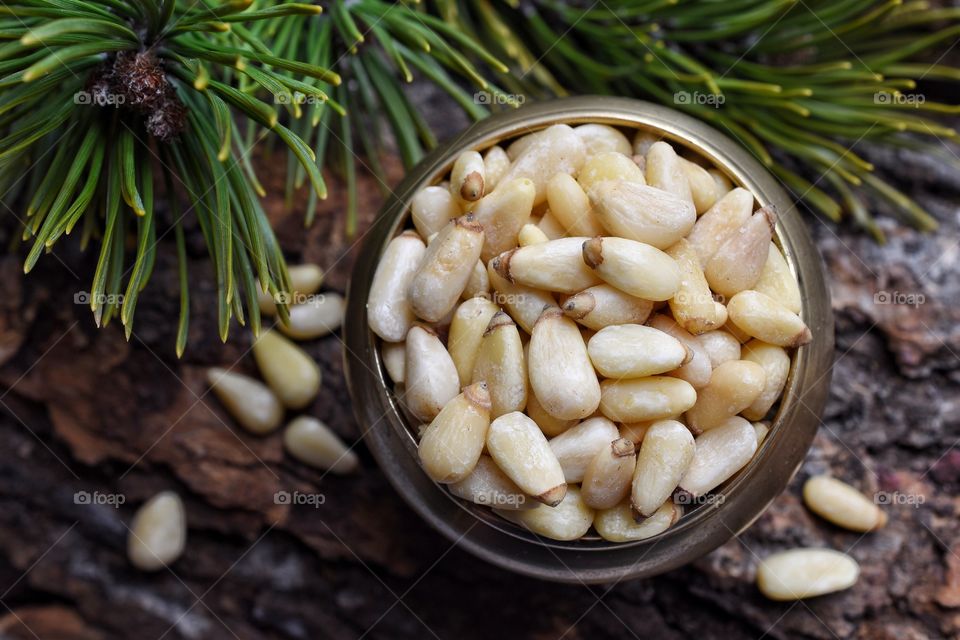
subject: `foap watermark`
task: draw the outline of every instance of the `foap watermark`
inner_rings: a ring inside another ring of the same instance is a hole
[[[684,490],[677,490],[674,494],[673,499],[675,504],[683,506],[715,505],[722,505],[725,501],[725,495],[710,493],[696,496]]]
[[[309,304],[322,304],[325,299],[325,295],[321,293],[313,294],[306,294],[299,292],[277,292],[272,296],[275,304],[285,304],[289,306]]]
[[[74,504],[81,505],[104,505],[118,508],[125,503],[126,499],[123,494],[104,493],[97,491],[92,492],[84,491],[76,491],[73,498]]]
[[[521,105],[526,101],[526,97],[522,94],[491,93],[486,91],[479,91],[474,94],[473,99],[476,104],[483,105],[508,105],[517,106]]]
[[[924,94],[916,93],[905,94],[900,92],[893,92],[879,91],[874,94],[873,99],[875,104],[883,106],[910,106],[918,108],[925,103],[926,99]]]
[[[118,107],[124,104],[126,100],[125,96],[121,94],[115,94],[104,91],[88,91],[82,90],[75,93],[73,97],[73,101],[75,105],[98,106],[102,107],[109,106]]]
[[[281,490],[274,493],[274,503],[278,505],[305,506],[311,506],[314,508],[318,508],[325,503],[325,495],[321,493],[307,493],[296,491],[290,492]]]
[[[882,290],[875,293],[874,298],[874,303],[878,305],[896,305],[917,307],[925,303],[925,295],[921,293],[909,293],[897,291],[890,291]]]
[[[918,508],[925,503],[925,496],[921,494],[902,493],[897,491],[891,492],[880,491],[874,494],[874,504],[881,505],[911,506]]]
[[[678,91],[674,93],[673,100],[676,105],[690,105],[709,106],[718,108],[725,103],[725,96],[720,94],[696,91],[691,92],[685,91]]]
[[[102,293],[95,295],[85,291],[81,291],[74,294],[74,304],[83,305],[89,305],[95,302],[100,306],[122,304],[124,300],[124,294],[112,294]]]
[[[500,306],[509,306],[522,304],[527,297],[527,294],[519,293],[514,294],[510,293],[502,293],[494,289],[491,294],[491,301]]]
[[[288,94],[274,94],[274,103],[282,105],[290,104],[303,105],[307,105],[324,104],[326,100],[314,94],[308,94],[298,91]]]
[[[527,496],[520,494],[511,494],[492,491],[486,491],[478,494],[474,497],[475,503],[495,508],[511,507],[518,508],[526,503]]]

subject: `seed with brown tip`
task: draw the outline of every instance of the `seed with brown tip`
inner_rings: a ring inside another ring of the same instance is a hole
[[[523,347],[518,329],[512,319],[504,312],[498,311],[491,319],[484,333],[476,358],[472,376],[473,383],[482,381],[486,383],[490,393],[491,405],[491,419],[513,411],[522,411],[527,404],[527,373]]]
[[[571,296],[564,301],[562,307],[565,314],[584,326],[594,330],[600,330],[608,326],[626,324],[643,324],[652,312],[653,302],[632,296],[608,284],[603,284],[588,288]]]
[[[414,314],[429,322],[438,322],[451,311],[465,288],[480,254],[484,241],[483,228],[470,216],[464,216],[448,223],[428,246],[419,266],[409,285],[409,297]]]
[[[598,237],[585,240],[582,244],[582,261],[607,283],[631,295],[653,301],[669,300],[679,289],[681,281],[680,270],[675,260],[661,250],[644,243],[617,237]]]
[[[535,324],[545,306],[553,306],[557,303],[549,292],[513,283],[508,280],[495,271],[494,266],[496,259],[487,264],[487,270],[493,291],[493,301],[507,310],[516,323],[528,334],[532,333]]]
[[[573,419],[584,418],[596,411],[601,397],[600,387],[581,334],[575,323],[563,315],[559,308],[551,307],[544,310],[533,329],[529,345],[529,359],[528,364],[531,387],[539,402],[548,413],[560,419]]]
[[[812,335],[805,323],[795,314],[778,302],[762,293],[748,289],[737,294],[729,301],[727,306],[731,321],[748,335],[768,343],[783,347],[792,348],[801,346],[811,341]]]
[[[490,396],[485,383],[479,382],[471,385],[445,405],[424,432],[420,441],[418,452],[421,464],[428,475],[436,482],[445,483],[457,482],[467,477],[475,469],[485,444],[490,424]]]
[[[876,530],[884,527],[887,521],[887,516],[876,503],[851,486],[837,479],[823,475],[810,477],[803,486],[803,499],[808,508],[827,520],[839,526],[853,531],[864,532]]]
[[[589,463],[584,473],[581,491],[585,503],[593,509],[608,509],[617,505],[629,494],[636,461],[635,445],[630,439],[618,438],[600,450]]]
[[[665,250],[689,232],[696,221],[696,214],[693,204],[677,196],[657,188],[623,180],[608,180],[595,185],[590,193],[595,206],[594,212],[601,225],[612,234],[620,237],[645,243]]]
[[[599,416],[585,420],[576,426],[553,438],[549,442],[551,448],[563,468],[565,480],[569,483],[578,483],[582,481],[587,467],[598,452],[620,436],[616,426],[606,418]]]
[[[490,424],[486,443],[488,451],[501,470],[525,493],[550,506],[555,506],[560,503],[567,491],[562,468],[547,440],[539,428],[529,417],[519,412],[513,412],[499,417]]]
[[[594,518],[593,526],[601,537],[611,542],[624,542],[647,539],[664,532],[679,520],[682,514],[682,509],[671,501],[667,501],[651,516],[642,520],[638,523],[635,519],[629,502],[625,501],[613,508],[597,512]]]
[[[741,291],[751,288],[758,281],[764,266],[768,258],[770,241],[777,217],[771,204],[757,212],[722,244],[710,259],[704,272],[707,280],[713,290],[723,296],[730,297]]]
[[[555,506],[540,505],[533,509],[518,511],[497,511],[505,518],[524,527],[535,534],[549,538],[564,541],[577,540],[585,535],[593,522],[594,512],[584,502],[578,487],[569,487],[562,500]]]
[[[584,262],[582,256],[582,247],[587,238],[577,237],[568,237],[518,248],[504,253],[493,259],[491,263],[495,270],[504,278],[512,282],[535,288],[566,293],[575,293],[589,287],[600,283],[600,279]]]

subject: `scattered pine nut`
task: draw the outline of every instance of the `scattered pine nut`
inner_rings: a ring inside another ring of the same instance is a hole
[[[764,559],[757,568],[756,580],[759,590],[768,598],[779,601],[789,601],[813,597],[847,589],[855,584],[859,576],[859,565],[854,559],[843,553],[829,549],[811,549],[795,549],[774,554]]]
[[[321,373],[318,365],[308,354],[295,344],[275,331],[266,330],[255,341],[252,348],[253,355],[263,378],[285,406],[292,409],[302,409],[311,404],[319,392],[321,381]]]
[[[318,265],[312,264],[302,264],[287,267],[291,291],[279,291],[274,294],[264,290],[257,283],[258,301],[261,313],[269,315],[275,315],[277,311],[276,306],[276,301],[285,301],[289,304],[293,304],[303,297],[311,295],[318,291],[323,281],[324,273]]]
[[[279,329],[286,335],[296,340],[311,340],[324,336],[337,330],[342,324],[345,307],[345,299],[337,293],[325,293],[304,303],[291,306],[289,310],[289,324],[279,323]]]
[[[278,429],[283,418],[284,408],[276,394],[264,384],[249,377],[219,368],[212,368],[207,371],[207,379],[214,393],[235,420],[246,430],[257,435],[263,435]]]
[[[837,479],[824,475],[810,477],[803,486],[803,498],[807,507],[825,519],[839,526],[853,531],[864,532],[880,529],[886,525],[887,516],[876,503],[851,486]]]
[[[127,551],[129,560],[136,568],[146,571],[154,571],[174,563],[182,554],[185,548],[187,529],[184,505],[179,495],[171,491],[164,491],[154,496],[138,509],[129,528]]]
[[[288,425],[283,434],[284,447],[294,458],[306,464],[338,475],[351,473],[357,468],[359,461],[356,454],[345,446],[338,436],[323,423],[315,418],[308,416],[299,416]]]

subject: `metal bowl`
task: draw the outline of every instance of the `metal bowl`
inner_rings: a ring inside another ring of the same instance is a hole
[[[515,572],[552,581],[579,583],[599,583],[650,576],[681,566],[713,550],[750,525],[784,488],[801,464],[818,428],[830,381],[834,339],[833,317],[821,259],[792,200],[765,168],[735,142],[696,119],[669,108],[637,100],[607,97],[576,97],[536,103],[482,120],[429,155],[403,180],[386,203],[365,238],[350,282],[344,331],[347,380],[354,407],[366,443],[393,486],[415,511],[456,544],[485,560]],[[610,543],[594,537],[566,543],[543,539],[495,515],[487,508],[462,501],[428,478],[419,465],[413,428],[404,417],[382,363],[377,338],[367,327],[366,302],[378,260],[390,239],[407,224],[410,198],[422,187],[441,181],[462,149],[482,150],[500,142],[559,123],[575,124],[603,123],[627,129],[644,128],[707,160],[737,184],[751,191],[760,205],[774,204],[780,212],[774,235],[799,283],[803,300],[802,317],[813,333],[813,341],[795,352],[787,384],[769,434],[750,463],[715,492],[717,497],[685,514],[675,526],[654,538],[628,543]]]

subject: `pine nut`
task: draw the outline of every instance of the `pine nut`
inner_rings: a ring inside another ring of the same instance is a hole
[[[705,213],[697,220],[686,239],[696,248],[700,261],[701,267],[705,268],[712,257],[727,238],[749,220],[753,212],[754,195],[742,188],[735,188],[721,198]]]
[[[409,286],[409,296],[412,308],[416,315],[429,322],[436,322],[442,319],[454,306],[464,290],[480,254],[484,241],[483,228],[470,216],[464,216],[448,223],[427,248],[420,265]]]
[[[546,235],[549,240],[554,240],[562,238],[566,236],[566,231],[553,214],[548,209],[541,217],[537,223],[537,227]]]
[[[488,149],[484,157],[485,189],[488,193],[493,191],[510,168],[511,161],[507,154],[501,146],[494,146]]]
[[[547,200],[549,204],[551,213],[570,235],[577,236],[590,236],[602,235],[603,229],[593,215],[591,202],[577,181],[568,174],[560,173],[552,177],[547,185]]]
[[[686,414],[687,422],[693,432],[697,433],[719,426],[731,417],[738,414],[752,404],[763,392],[766,379],[766,373],[764,367],[754,362],[743,360],[725,362],[713,370],[709,384],[699,391],[696,403]]]
[[[266,330],[255,341],[252,348],[253,354],[263,378],[285,406],[292,409],[302,409],[311,404],[319,392],[321,381],[321,373],[319,367],[313,359],[295,344],[274,331]]]
[[[587,156],[591,157],[604,152],[612,151],[628,156],[632,155],[632,147],[626,136],[615,128],[608,125],[598,124],[585,124],[573,128],[574,132],[579,136],[585,145]]]
[[[651,146],[656,142],[660,140],[660,136],[648,131],[642,129],[638,129],[634,136],[632,143],[633,150],[633,154],[645,157]]]
[[[696,211],[698,215],[705,213],[716,202],[720,195],[720,191],[714,178],[708,171],[699,165],[684,158],[680,158],[681,169],[688,182]]]
[[[526,333],[530,334],[545,306],[554,306],[556,302],[551,294],[545,291],[513,283],[497,273],[494,268],[494,260],[487,264],[488,275],[494,292],[493,298],[495,302],[505,308],[514,320]]]
[[[521,154],[529,148],[537,141],[538,137],[542,137],[546,130],[542,130],[519,137],[510,143],[507,147],[505,152],[511,162],[515,161]]]
[[[315,418],[308,416],[299,416],[292,421],[285,430],[283,436],[284,447],[294,458],[306,464],[338,475],[351,473],[357,468],[359,461],[356,454],[345,446],[338,436],[326,425]]]
[[[727,306],[731,321],[749,335],[760,340],[783,347],[794,348],[808,343],[813,338],[810,330],[798,316],[770,297],[756,291],[748,290],[736,294],[729,302]]]
[[[743,359],[761,365],[765,371],[765,383],[762,392],[751,405],[741,412],[743,416],[750,420],[758,420],[764,418],[775,402],[780,398],[788,376],[791,362],[790,357],[783,348],[756,340],[752,340],[742,347]]]
[[[280,426],[284,412],[284,408],[277,396],[266,386],[255,379],[219,368],[212,368],[207,371],[207,379],[216,396],[239,425],[253,434],[262,435],[272,432]]]
[[[758,449],[762,444],[766,438],[770,431],[770,428],[768,424],[763,422],[753,422],[752,425],[754,429],[756,436]]]
[[[565,293],[574,293],[601,282],[595,273],[583,262],[581,248],[586,238],[569,237],[519,248],[504,253],[493,259],[491,263],[498,274],[509,281],[536,288]]]
[[[570,126],[559,124],[549,127],[536,135],[516,158],[502,181],[520,178],[530,179],[536,187],[535,205],[546,201],[546,188],[548,180],[558,173],[576,174],[584,163],[586,155],[586,147]]]
[[[741,343],[732,335],[726,331],[718,329],[719,330],[709,331],[698,336],[698,339],[709,356],[712,367],[715,368],[726,362],[733,361],[741,359]],[[751,358],[744,357],[744,359],[755,361]]]
[[[693,199],[690,186],[682,166],[681,159],[670,144],[662,141],[652,143],[645,156],[645,174],[647,185],[670,193],[693,206]]]
[[[336,293],[326,293],[321,296],[314,298],[307,302],[290,307],[289,312],[289,324],[280,323],[279,328],[286,335],[297,340],[311,340],[324,336],[337,330],[342,324],[345,305],[344,297]]]
[[[588,464],[584,473],[581,491],[584,502],[593,509],[608,509],[617,505],[629,494],[636,461],[636,453],[634,443],[628,439],[619,438],[601,449]]]
[[[302,298],[316,293],[322,284],[324,276],[323,270],[316,264],[302,264],[288,267],[288,276],[291,290],[287,292],[277,292],[275,296],[261,288],[259,282],[257,284],[258,302],[261,313],[274,316],[277,312],[276,301],[285,301],[290,305]]]
[[[669,306],[674,318],[679,325],[691,333],[698,335],[721,326],[727,319],[726,309],[715,301],[705,276],[700,266],[696,250],[686,239],[681,239],[665,252],[675,260],[680,270],[681,278],[679,289],[669,301]]]
[[[731,321],[728,320],[723,326],[723,330],[729,333],[739,341],[743,345],[753,339],[753,338],[738,327]]]
[[[666,249],[690,232],[696,220],[696,214],[693,204],[665,191],[649,186],[622,180],[608,180],[595,185],[590,193],[595,206],[593,210],[601,225],[613,235],[651,245],[660,249]]]
[[[142,505],[135,514],[129,530],[127,549],[128,557],[133,566],[144,571],[154,571],[174,563],[182,554],[185,548],[187,531],[184,505],[179,495],[171,491],[165,491],[156,495]]]
[[[432,421],[446,404],[458,394],[460,386],[458,373],[452,359],[435,332],[425,327],[415,325],[407,335],[405,368],[406,390],[403,403],[420,421]]]
[[[641,422],[622,423],[619,428],[620,436],[633,442],[639,448],[650,426],[658,421],[639,421]]]
[[[700,389],[708,384],[712,373],[712,366],[709,355],[698,338],[682,328],[670,317],[660,314],[655,314],[650,320],[648,325],[670,335],[678,340],[693,352],[693,356],[691,360],[679,368],[668,374],[686,381],[696,389]]]
[[[459,481],[448,485],[450,492],[460,498],[481,505],[503,510],[522,510],[535,508],[538,504],[527,497],[512,480],[510,480],[489,456],[481,456],[472,472],[463,479]]]
[[[681,414],[695,404],[698,394],[689,383],[681,379],[662,376],[652,376],[647,378],[616,380],[605,380],[601,385],[601,396],[600,409],[603,415],[617,422],[633,422],[662,419]]]
[[[405,371],[405,342],[393,343],[385,342],[381,344],[380,352],[383,363],[389,377],[395,384],[403,384]]]
[[[803,486],[803,498],[807,507],[820,516],[836,525],[852,531],[865,532],[876,530],[886,526],[887,515],[871,500],[853,487],[837,479],[825,475],[810,477]]]
[[[367,306],[368,323],[371,330],[382,339],[391,342],[398,342],[404,339],[414,320],[414,315],[408,296],[408,290],[426,251],[426,245],[415,232],[406,231],[391,240],[379,262],[371,285]]]
[[[801,312],[801,299],[799,286],[784,257],[775,244],[770,243],[768,251],[768,257],[758,280],[753,289],[767,295],[777,301],[785,307],[796,314]]]
[[[743,418],[735,416],[722,424],[697,436],[694,456],[678,486],[695,497],[708,493],[731,477],[751,460],[757,448],[756,432],[751,424]]]
[[[711,258],[704,272],[712,289],[723,296],[730,297],[741,291],[749,289],[758,281],[769,252],[768,248],[777,217],[770,205],[758,211],[720,246]]]
[[[819,548],[807,548],[790,550],[768,556],[758,565],[756,577],[757,585],[762,594],[771,600],[782,601],[799,600],[844,590],[853,586],[858,580],[860,569],[858,563],[848,555],[831,549]]]
[[[420,441],[418,452],[421,464],[427,474],[435,481],[441,483],[457,482],[467,477],[475,468],[483,451],[490,425],[491,398],[485,382],[477,382],[465,388],[463,392],[448,402],[425,430]]]
[[[635,324],[608,326],[598,331],[588,342],[588,353],[595,368],[602,375],[609,378],[636,378],[658,374],[674,370],[693,358],[693,353],[675,338],[654,328]]]
[[[633,161],[630,156],[610,151],[589,157],[578,175],[577,180],[583,191],[593,197],[593,190],[599,185],[607,181],[624,181],[646,186],[646,182],[643,172]]]
[[[609,284],[631,295],[653,301],[661,301],[670,299],[679,289],[681,280],[680,270],[675,260],[662,251],[650,245],[622,238],[612,237],[596,237],[582,242],[582,261],[597,273],[599,277]]]
[[[447,343],[447,349],[456,367],[460,386],[465,387],[471,382],[477,357],[483,337],[491,320],[499,310],[498,306],[486,298],[470,298],[457,307],[451,323]]]
[[[685,425],[675,420],[664,420],[653,423],[647,430],[640,447],[634,474],[632,478],[631,503],[634,509],[643,516],[648,517],[652,515],[669,499],[692,460],[695,452],[694,438]]]
[[[484,178],[485,168],[482,156],[477,151],[465,151],[458,156],[451,171],[450,184],[451,192],[457,197],[468,202],[474,202],[480,199],[484,194]]]
[[[565,300],[562,306],[564,313],[582,325],[594,330],[599,330],[611,325],[632,324],[642,324],[648,319],[653,307],[653,303],[627,294],[610,285],[604,284],[591,287],[573,295]]]
[[[485,262],[505,251],[517,246],[517,238],[520,230],[529,221],[535,193],[534,184],[528,179],[505,180],[499,188],[479,201],[473,210],[474,219],[483,227],[485,240],[480,258]]]
[[[473,370],[472,382],[486,382],[491,400],[491,419],[513,411],[522,411],[527,404],[527,375],[524,351],[519,332],[514,322],[506,313],[499,311],[491,319],[482,339]]]
[[[513,412],[497,418],[490,425],[486,442],[488,451],[498,466],[524,493],[549,506],[555,506],[560,503],[567,491],[563,470],[557,458],[540,429],[529,417],[519,412]]]
[[[542,407],[552,416],[562,419],[583,419],[595,412],[599,404],[601,395],[600,387],[581,334],[574,322],[563,315],[558,307],[549,307],[544,310],[533,329],[529,345],[529,358],[528,365],[532,389]]]
[[[671,501],[666,501],[651,517],[643,519],[639,524],[634,518],[629,502],[624,502],[611,509],[597,512],[594,518],[593,526],[601,537],[610,542],[626,542],[646,539],[664,532],[679,520],[682,513],[682,509]]]
[[[540,228],[533,224],[528,223],[522,227],[518,235],[518,243],[521,247],[547,242],[550,240]],[[562,175],[566,174],[558,174]]]
[[[556,436],[566,431],[578,423],[576,419],[568,420],[556,418],[549,414],[540,404],[534,393],[529,393],[527,398],[526,413],[538,425],[545,436],[550,437]]]
[[[733,185],[729,178],[718,169],[708,169],[708,172],[714,180],[717,188],[718,197],[722,197],[733,189]]]
[[[411,218],[415,228],[422,238],[427,238],[440,232],[447,223],[460,215],[460,209],[457,201],[448,189],[438,186],[428,186],[417,192],[411,200]]]
[[[593,522],[594,512],[583,501],[580,490],[572,486],[559,504],[552,508],[548,506],[540,505],[533,509],[520,511],[497,511],[501,516],[527,529],[535,534],[556,540],[567,541],[579,539],[585,535]]]
[[[619,433],[616,426],[609,420],[603,417],[594,417],[583,421],[576,426],[553,438],[549,442],[550,446],[561,465],[567,483],[578,483],[582,481],[587,467],[599,451],[609,446],[611,442],[619,438]]]
[[[460,299],[467,300],[478,296],[489,297],[490,295],[491,287],[486,267],[483,262],[478,260],[472,271]]]

